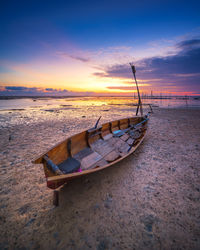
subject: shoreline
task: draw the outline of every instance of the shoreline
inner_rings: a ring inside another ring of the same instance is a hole
[[[1,96],[0,94],[0,100],[4,100],[21,99],[58,99],[77,98],[129,98],[138,99],[138,96],[128,95],[127,96],[121,95],[104,95],[88,96],[83,95],[77,96],[79,95],[65,96],[43,96],[44,95],[38,96]],[[159,96],[144,96],[143,95],[142,100],[146,100],[146,99],[150,100],[159,99],[157,100],[173,99],[175,98],[184,100],[189,99],[193,99],[200,100],[200,95],[190,96],[179,95],[169,96],[161,96],[157,95]]]
[[[199,196],[200,188],[199,182],[200,172],[199,166],[200,134],[200,109],[186,109],[158,108],[150,119],[147,136],[136,152],[110,168],[72,181],[61,189],[60,196],[60,207],[54,208],[52,204],[52,191],[46,187],[42,165],[34,165],[30,162],[38,155],[44,152],[60,141],[71,135],[87,128],[97,120],[94,116],[88,116],[79,120],[66,117],[32,123],[15,125],[0,129],[0,155],[1,187],[0,198],[1,202],[0,219],[1,226],[0,230],[1,236],[0,247],[11,249],[15,248],[70,249],[121,249],[125,248],[132,249],[167,249],[176,248],[197,249],[200,244],[198,219],[200,207],[200,200]],[[109,118],[108,114],[105,119]]]

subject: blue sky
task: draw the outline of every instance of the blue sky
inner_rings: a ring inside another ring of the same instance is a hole
[[[1,33],[0,46],[0,83],[2,87],[14,86],[44,89],[49,88],[78,92],[82,91],[107,92],[123,85],[128,87],[132,75],[128,74],[121,75],[109,73],[113,70],[127,68],[128,63],[132,58],[138,67],[139,82],[144,91],[159,91],[196,94],[200,93],[199,61],[200,35],[200,2],[196,1],[11,1],[1,2],[0,19],[0,29]],[[176,70],[166,77],[167,67],[162,67],[166,60],[170,70],[176,62]],[[189,70],[185,57],[189,58],[190,64],[195,64],[193,69],[191,65]],[[145,71],[153,69],[153,74],[146,74]],[[126,92],[121,87],[122,95]],[[186,83],[191,82],[190,89]],[[147,83],[147,76],[151,81]],[[1,88],[1,90],[5,93],[5,88]],[[154,83],[153,79],[157,79]]]

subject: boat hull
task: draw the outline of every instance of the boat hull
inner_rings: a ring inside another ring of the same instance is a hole
[[[39,164],[43,164],[45,174],[48,188],[56,189],[72,179],[108,168],[127,157],[137,149],[144,139],[147,131],[148,118],[146,116],[140,117],[135,117],[126,118],[113,121],[101,125],[101,127],[89,129],[68,138],[62,142],[56,145],[44,154],[37,158],[33,163]],[[48,163],[44,159],[46,155],[57,167],[62,166],[64,162],[70,163],[71,158],[80,163],[79,169],[71,173],[63,174],[58,174],[49,167]]]

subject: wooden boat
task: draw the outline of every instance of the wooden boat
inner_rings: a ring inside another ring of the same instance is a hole
[[[141,115],[117,120],[105,123],[98,127],[98,121],[95,127],[74,135],[66,139],[52,148],[47,152],[38,157],[34,162],[34,163],[43,165],[48,187],[55,190],[67,182],[67,181],[87,174],[96,172],[112,166],[134,152],[144,139],[146,133],[148,120],[148,115],[145,116]],[[54,195],[54,204],[57,205],[58,201],[58,193],[55,199],[55,192]],[[140,104],[141,106],[141,99]]]
[[[67,139],[55,146],[47,152],[36,159],[34,163],[38,164],[43,163],[45,175],[47,179],[47,186],[50,188],[55,189],[64,184],[68,180],[79,176],[98,171],[111,166],[134,152],[139,145],[143,140],[146,132],[148,117],[133,117],[122,119],[103,124],[101,127],[89,129],[73,136]]]

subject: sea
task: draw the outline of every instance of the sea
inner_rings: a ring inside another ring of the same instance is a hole
[[[24,123],[28,124],[46,121],[68,119],[73,118],[84,118],[94,120],[101,116],[105,122],[108,120],[131,116],[135,114],[137,108],[138,100],[131,97],[80,97],[50,98],[44,97],[38,98],[0,99],[0,128],[7,127]],[[166,108],[170,109],[173,108],[200,108],[200,98],[183,98],[178,97],[161,98],[153,97],[149,99],[142,99],[144,113],[150,111],[149,103],[153,109]]]

